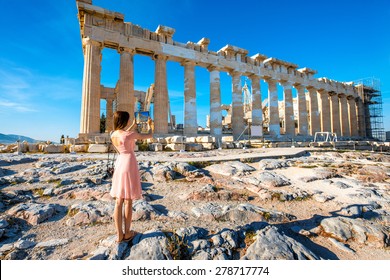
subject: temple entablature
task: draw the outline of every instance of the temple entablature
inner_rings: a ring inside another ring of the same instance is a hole
[[[260,66],[264,67],[264,62],[267,58],[268,57],[262,54],[258,53],[256,54],[252,56],[251,55],[251,59],[254,61],[254,65],[256,66]]]
[[[204,52],[208,52],[208,46],[210,42],[210,39],[206,38],[203,38],[197,42],[197,46],[198,44],[201,48],[201,51]]]
[[[313,76],[317,73],[317,71],[306,67],[298,69],[297,70],[298,72],[303,73],[307,76],[307,78],[311,80],[312,78],[313,80]]]
[[[221,48],[218,52],[218,54],[223,54],[224,57],[229,60],[233,60],[239,62],[245,62],[245,56],[250,52],[246,50],[235,46],[229,45],[224,46],[226,47]]]
[[[245,128],[244,122],[250,120],[257,136],[262,136],[263,130],[267,130],[269,136],[277,139],[283,134],[291,136],[300,135],[312,135],[319,131],[329,131],[353,135],[356,131],[350,130],[354,123],[352,119],[359,115],[358,109],[350,115],[346,113],[358,106],[353,97],[358,97],[354,83],[339,82],[328,78],[314,78],[317,71],[307,67],[299,68],[296,64],[258,53],[250,56],[248,50],[228,44],[217,51],[209,50],[210,39],[204,37],[197,42],[182,43],[172,40],[176,29],[159,24],[154,32],[130,22],[125,22],[123,14],[106,10],[92,5],[92,0],[77,1],[84,58],[84,69],[81,128],[79,133],[93,135],[99,131],[100,98],[107,100],[107,116],[112,114],[113,110],[127,110],[133,117],[136,103],[144,100],[148,106],[153,99],[153,105],[156,134],[164,136],[173,130],[173,122],[168,109],[169,105],[167,74],[167,62],[178,62],[184,69],[184,102],[183,133],[193,135],[197,133],[197,106],[196,73],[195,68],[200,67],[208,69],[210,77],[210,134],[222,136],[221,87],[220,72],[230,73],[232,86],[230,112],[231,121],[230,128],[234,138],[239,136]],[[155,63],[154,76],[155,96],[134,89],[134,56],[141,55],[150,57]],[[114,89],[100,86],[102,48],[110,48],[118,51],[120,59],[119,79]],[[243,104],[241,81],[243,76],[251,78],[252,101]],[[260,81],[267,84],[267,100],[266,117],[262,112],[264,106]],[[283,86],[283,119],[279,118],[280,90]],[[252,109],[250,118],[248,112],[243,107]],[[292,106],[296,101],[298,108],[294,111]],[[297,97],[292,98],[294,86]]]

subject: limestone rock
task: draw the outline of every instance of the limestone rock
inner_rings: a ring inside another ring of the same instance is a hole
[[[204,150],[211,150],[215,149],[215,144],[213,143],[202,143],[202,146]]]
[[[186,140],[184,136],[174,136],[172,137],[168,137],[167,140],[168,144],[175,144],[179,143],[180,144],[186,143]]]
[[[77,171],[86,168],[87,166],[80,164],[79,164],[61,163],[57,165],[52,167],[54,175],[55,174],[61,174]]]
[[[22,250],[31,248],[35,246],[36,244],[37,243],[29,240],[20,240],[18,241],[14,244],[15,249],[16,248]]]
[[[335,182],[331,185],[333,185],[338,188],[343,189],[352,188],[352,186],[343,182],[339,181]]]
[[[316,260],[320,258],[300,243],[282,233],[279,233],[276,227],[270,225],[262,229],[257,232],[256,241],[248,247],[246,253],[242,258],[244,260],[312,260]]]
[[[151,143],[150,145],[149,143],[149,147],[148,145],[150,151],[162,151],[163,149],[163,148],[162,144],[158,143]]]
[[[349,253],[353,253],[354,255],[355,251],[348,247],[344,244],[340,242],[333,238],[328,238],[328,240],[329,240],[338,248],[344,251]]]
[[[205,169],[212,173],[223,175],[225,176],[242,175],[255,170],[254,168],[244,163],[237,161],[234,161],[230,162],[225,162],[220,164],[216,164],[206,167]]]
[[[208,232],[208,231],[202,228],[198,227],[190,226],[191,227],[181,228],[177,229],[175,233],[186,243],[192,242],[196,240],[205,238],[207,236]]]
[[[109,248],[103,247],[98,247],[96,250],[91,253],[92,256],[87,259],[92,260],[106,260],[108,257],[110,250],[109,252]]]
[[[71,206],[68,212],[68,216],[70,216],[66,224],[70,226],[79,225],[88,225],[96,223],[105,223],[112,222],[112,214],[114,210],[114,203],[108,203],[100,201],[94,201],[86,203],[78,203]]]
[[[221,206],[217,204],[213,203],[208,203],[202,207],[196,207],[192,209],[192,213],[197,217],[206,220],[211,221],[220,219],[225,213],[226,210]]]
[[[58,239],[50,240],[42,242],[37,243],[36,246],[38,248],[42,248],[55,247],[64,245],[68,243],[69,243],[69,239],[65,239],[67,238],[63,239]]]
[[[185,213],[181,211],[169,211],[168,213],[168,217],[169,217],[177,221],[179,221],[183,222],[189,219],[189,216]]]
[[[35,153],[39,152],[39,145],[37,144],[32,143],[28,143],[28,151],[31,153]]]
[[[302,177],[301,180],[307,183],[319,180],[329,179],[335,177],[336,175],[335,173],[329,170],[323,169],[317,169],[316,171],[315,169],[315,174],[312,176]]]
[[[8,227],[9,225],[9,224],[6,219],[1,218],[0,221],[0,229],[3,229]]]
[[[189,176],[193,175],[193,172],[198,170],[197,169],[197,168],[192,165],[183,162],[179,162],[174,164],[174,170],[179,173],[186,177]]]
[[[363,220],[358,218],[354,219],[343,217],[332,217],[321,220],[321,225],[325,233],[340,241],[346,242],[352,239],[357,242],[361,244],[366,244],[375,246],[381,248],[388,246],[387,241],[387,237],[382,226],[373,223],[369,221]]]
[[[231,252],[227,249],[222,247],[219,247],[215,248],[209,248],[201,250],[196,251],[192,257],[192,260],[228,260],[232,259],[231,256]]]
[[[208,203],[201,207],[196,207],[192,209],[193,214],[197,217],[206,220],[210,221],[217,220],[225,220],[234,222],[238,221],[243,222],[265,221],[282,222],[287,222],[296,219],[296,217],[292,215],[280,212],[267,210],[263,208],[247,203],[240,204],[235,206],[226,205],[226,206],[219,205],[215,203]]]
[[[259,162],[259,169],[262,170],[270,170],[283,168],[289,166],[289,161],[285,160],[271,159],[264,159]]]
[[[185,144],[171,143],[172,144],[167,144],[165,147],[165,149],[175,151],[185,150]]]
[[[189,254],[191,254],[195,251],[202,250],[204,250],[210,247],[210,245],[211,245],[209,241],[205,239],[199,239],[192,241],[189,245],[189,250],[188,248]]]
[[[46,153],[64,153],[65,151],[65,146],[63,145],[56,145],[53,144],[49,145],[45,145],[43,148],[43,152]]]
[[[321,193],[317,193],[312,196],[314,200],[315,200],[322,203],[326,202],[333,199],[335,197],[333,196],[325,195]]]
[[[285,176],[276,174],[276,173],[268,171],[265,171],[260,173],[255,177],[248,177],[244,178],[244,182],[260,187],[265,187],[269,188],[276,187],[280,187],[288,185],[290,185],[289,181]]]
[[[72,145],[70,148],[70,152],[83,153],[88,151],[88,145],[84,144],[81,144],[77,145]]]
[[[159,182],[164,182],[174,180],[176,177],[176,173],[172,168],[171,166],[167,165],[156,165],[156,166],[152,168],[151,173],[152,171],[154,181]]]
[[[90,146],[89,144],[88,152],[91,153],[107,153],[108,151],[108,145],[104,144],[91,144]]]
[[[19,204],[15,206],[8,210],[8,214],[22,219],[27,221],[30,225],[36,225],[45,221],[55,215],[59,205],[53,204],[48,204],[26,203],[22,203],[24,204]]]
[[[133,245],[131,249],[129,257],[125,259],[132,260],[171,260],[172,257],[168,249],[168,240],[164,233],[159,230],[150,230],[136,236],[133,240]]]
[[[185,146],[185,150],[188,151],[201,151],[203,150],[203,146],[202,144],[194,143],[186,143]]]
[[[133,207],[132,205],[133,210],[133,214],[132,218],[134,221],[139,220],[147,220],[154,219],[162,214],[146,201],[144,200],[137,200],[133,202]]]
[[[231,221],[244,221],[248,222],[259,221],[286,222],[288,222],[296,219],[296,217],[292,215],[281,212],[270,210],[265,209],[248,203],[244,203],[233,207],[231,207],[225,210],[226,211],[224,217]]]
[[[200,137],[196,137],[196,143],[214,143],[215,141],[215,137],[207,136],[198,136]]]
[[[129,243],[127,242],[120,242],[119,245],[116,241],[117,237],[116,234],[113,234],[104,239],[99,242],[99,245],[97,249],[90,255],[93,255],[87,259],[94,260],[118,260],[122,259],[125,253],[128,249],[129,247]]]
[[[230,143],[234,141],[233,136],[224,136],[221,138],[222,142],[230,142]]]
[[[223,247],[229,249],[234,249],[239,248],[239,239],[238,234],[236,231],[228,229],[224,229],[218,236],[220,237],[218,241],[218,245],[219,247]]]

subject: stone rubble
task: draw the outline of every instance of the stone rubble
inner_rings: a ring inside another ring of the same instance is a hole
[[[146,153],[147,160],[139,160],[144,199],[133,202],[133,228],[140,233],[130,242],[117,243],[112,216],[115,202],[109,195],[111,179],[105,175],[106,157],[95,157],[79,155],[31,154],[24,155],[0,154],[0,259],[89,259],[93,260],[180,259],[212,260],[265,259],[322,259],[331,256],[318,249],[322,246],[334,253],[333,258],[353,259],[364,258],[367,247],[376,252],[371,258],[390,258],[388,249],[390,245],[390,202],[389,175],[390,162],[384,154],[380,157],[370,153],[370,159],[358,152],[347,155],[355,162],[345,163],[346,153],[314,153],[299,158],[281,159],[265,159],[258,162],[223,161],[219,162],[176,162],[174,158],[180,158],[181,153],[170,153],[172,161],[162,161]],[[362,178],[361,167],[372,164],[365,174],[379,173],[373,179]],[[209,152],[217,158],[220,151]],[[180,139],[169,140],[175,145]],[[211,139],[201,138],[195,141],[206,141]],[[195,158],[200,155],[195,152],[191,156]]]

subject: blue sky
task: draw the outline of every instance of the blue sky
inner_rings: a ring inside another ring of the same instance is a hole
[[[316,78],[325,77],[340,81],[351,81],[368,77],[380,78],[381,84],[385,130],[390,130],[390,3],[386,0],[356,1],[298,1],[276,0],[272,1],[252,0],[235,1],[183,0],[94,0],[92,4],[125,14],[125,20],[154,31],[159,24],[175,28],[174,40],[183,43],[190,41],[197,42],[203,37],[210,38],[209,50],[217,51],[228,43],[248,50],[250,56],[260,53],[317,70]],[[0,0],[1,11],[0,24],[1,43],[0,48],[0,133],[25,135],[36,139],[59,141],[61,134],[76,137],[79,132],[83,59],[75,0],[22,0],[16,1]],[[177,115],[178,123],[182,120],[184,80],[184,69],[178,63],[168,62],[168,84],[173,113]],[[196,81],[199,125],[204,125],[209,103],[209,75],[208,70],[196,67]],[[134,60],[135,74],[135,89],[144,90],[154,81],[154,62],[148,57],[136,56]],[[119,54],[115,51],[106,49],[103,53],[101,82],[107,86],[114,86],[119,76]],[[230,103],[231,79],[227,74],[221,73],[222,102]],[[263,87],[263,99],[267,95]]]

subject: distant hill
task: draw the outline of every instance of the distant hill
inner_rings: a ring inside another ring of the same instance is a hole
[[[18,140],[22,141],[20,142],[26,141],[30,143],[32,143],[41,142],[38,140],[36,140],[29,137],[18,135],[8,134],[8,135],[0,133],[0,143],[5,144],[10,144],[14,143]]]

